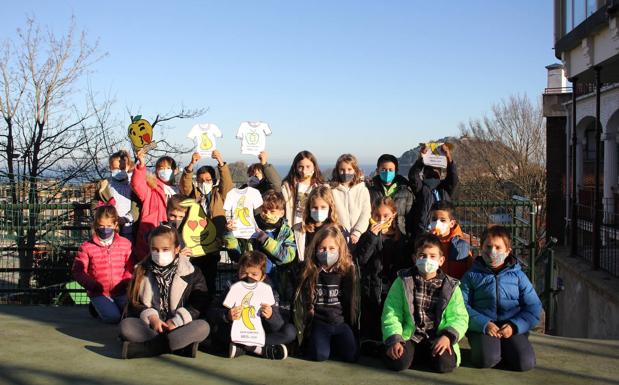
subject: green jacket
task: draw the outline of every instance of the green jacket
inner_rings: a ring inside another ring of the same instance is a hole
[[[236,239],[231,232],[226,232],[223,237],[224,243],[224,247],[233,261],[238,261],[240,257],[244,252],[256,250],[265,253],[272,263],[277,266],[289,263],[295,259],[296,253],[296,245],[293,231],[288,224],[284,222],[277,232],[276,239],[266,235],[263,239],[252,238],[250,241]]]
[[[382,333],[385,344],[389,346],[395,343],[409,340],[415,331],[414,314],[414,275],[418,271],[414,268],[399,271],[398,276],[392,285],[385,301],[382,316]],[[446,335],[450,340],[457,358],[457,365],[460,365],[460,352],[458,342],[464,335],[468,328],[468,315],[459,286],[459,281],[439,271],[439,277],[443,277],[443,282],[440,299],[437,308],[437,319],[440,320],[436,335],[439,336]]]

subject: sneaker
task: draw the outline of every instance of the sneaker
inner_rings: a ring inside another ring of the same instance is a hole
[[[288,358],[288,352],[286,346],[282,344],[278,345],[268,345],[264,346],[263,351],[263,356],[266,358],[276,360],[282,360]]]
[[[229,358],[236,358],[245,354],[245,350],[244,349],[241,345],[233,343],[230,343],[229,348]]]
[[[184,357],[195,358],[197,354],[199,342],[195,342],[181,349],[172,352],[176,355],[182,356]]]

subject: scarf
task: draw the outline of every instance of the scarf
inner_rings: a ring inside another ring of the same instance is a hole
[[[170,307],[170,291],[173,278],[177,270],[179,258],[175,258],[174,261],[167,266],[161,267],[152,262],[151,261],[150,268],[156,280],[160,296],[160,305],[159,312],[160,318],[164,320],[168,318]]]

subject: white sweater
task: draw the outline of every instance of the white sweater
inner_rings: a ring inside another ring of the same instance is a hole
[[[340,224],[353,235],[360,237],[367,229],[369,225],[369,220],[371,216],[371,204],[369,191],[364,183],[359,183],[349,188],[345,187],[340,184],[331,189],[334,197],[337,217]]]

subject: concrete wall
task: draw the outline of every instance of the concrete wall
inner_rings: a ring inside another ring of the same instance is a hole
[[[558,275],[563,282],[565,289],[557,296],[558,302],[556,322],[558,336],[584,338],[619,339],[619,279],[605,272],[592,270],[590,266],[585,260],[568,257],[568,250],[561,248],[556,253]]]

